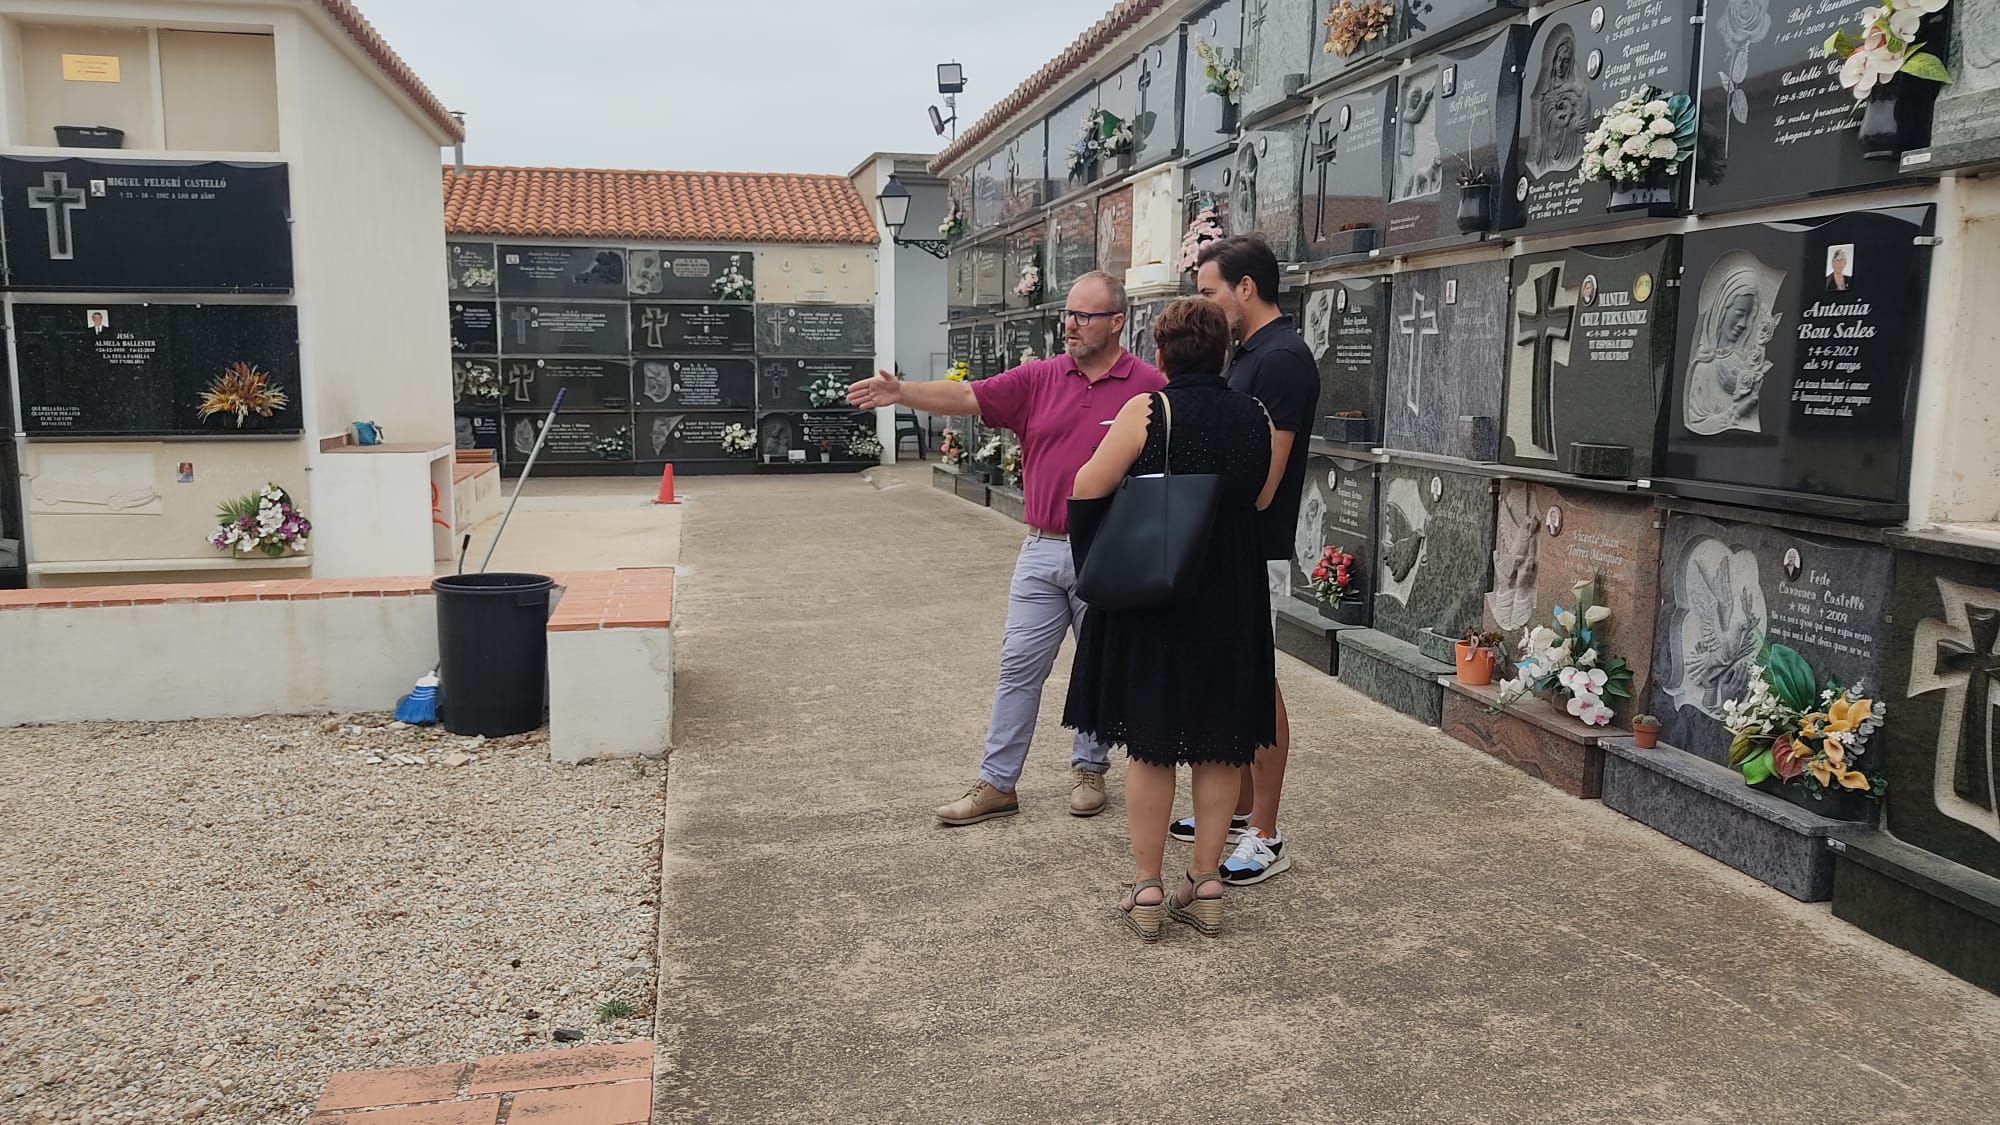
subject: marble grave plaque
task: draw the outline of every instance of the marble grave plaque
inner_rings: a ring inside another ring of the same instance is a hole
[[[1396,53],[1403,55],[1416,54],[1475,32],[1481,28],[1512,17],[1528,6],[1525,0],[1405,0],[1397,14]]]
[[[1354,556],[1349,602],[1360,608],[1360,616],[1348,618],[1355,624],[1368,625],[1373,600],[1375,559],[1374,543],[1378,525],[1377,494],[1377,466],[1369,462],[1315,454],[1308,456],[1300,509],[1290,560],[1291,589],[1294,597],[1319,607],[1310,587],[1310,576],[1326,546],[1335,546]]]
[[[632,406],[632,365],[629,360],[586,357],[541,357],[509,359],[502,363],[505,407],[508,411],[547,410],[554,406],[557,391],[565,391],[562,411],[628,411]]]
[[[787,306],[764,305],[757,308],[756,351],[761,355],[788,355],[792,356],[837,355],[872,356],[875,351],[874,308],[865,305]]]
[[[1578,248],[1513,258],[1513,286],[1500,460],[1508,464],[1571,472],[1570,444],[1579,442],[1631,448],[1633,478],[1650,477],[1662,395],[1672,357],[1677,306],[1678,238],[1663,238]]]
[[[1856,30],[1867,3],[1827,0],[1817,5],[1783,5],[1761,0],[1712,0],[1705,19],[1694,206],[1697,213],[1728,210],[1881,184],[1898,178],[1897,160],[1866,160],[1857,134],[1863,108],[1839,82],[1841,59],[1821,57],[1822,43],[1837,29]],[[1898,79],[1898,111],[1915,150],[1928,144],[1931,109],[1939,89],[1935,83]],[[1928,50],[1942,55],[1948,48],[1944,20],[1933,18],[1919,35]]]
[[[844,406],[844,401],[831,404],[815,403],[808,393],[808,388],[829,377],[844,386],[873,375],[873,364],[871,360],[832,358],[795,358],[778,360],[766,359],[758,361],[756,380],[756,407],[761,413],[775,410],[798,411],[820,408],[824,405]],[[964,344],[970,348],[969,332]]]
[[[973,193],[971,201],[970,223],[973,232],[984,232],[1001,224],[1004,218],[1007,196],[1006,169],[1012,146],[986,157],[975,165],[973,175]]]
[[[634,416],[636,440],[636,460],[643,462],[682,462],[744,460],[751,457],[750,453],[737,454],[726,451],[722,443],[723,434],[730,425],[738,425],[755,432],[755,418],[749,410],[726,413],[639,413]]]
[[[976,379],[989,377],[1005,369],[999,348],[998,325],[993,322],[973,326],[971,333],[971,378]]]
[[[714,358],[659,358],[640,358],[632,364],[629,401],[640,411],[713,410],[750,410],[757,405],[759,363],[746,357]]]
[[[768,413],[758,417],[758,451],[760,456],[784,463],[794,449],[801,452],[810,464],[822,461],[849,462],[855,460],[847,451],[847,441],[858,432],[874,432],[873,413],[850,410],[813,411]]]
[[[1392,292],[1389,332],[1390,342],[1383,444],[1389,448],[1490,462],[1498,457],[1507,297],[1507,262],[1496,261],[1407,272],[1399,276]]]
[[[1377,557],[1373,606],[1373,627],[1414,645],[1425,629],[1454,638],[1481,623],[1484,592],[1490,587],[1495,525],[1494,481],[1484,477],[1392,463],[1381,467],[1379,479],[1379,521],[1375,545]]]
[[[977,308],[987,310],[997,309],[1004,305],[1011,285],[1007,280],[1004,244],[994,241],[972,248],[969,252],[972,257],[974,304]]]
[[[1197,44],[1208,44],[1225,60],[1240,62],[1245,0],[1223,0],[1200,10],[1187,21],[1186,73],[1183,85],[1182,112],[1185,151],[1192,154],[1205,153],[1233,140],[1238,126],[1238,108],[1215,89],[1205,74],[1205,65],[1196,55]]]
[[[625,303],[583,303],[559,301],[531,302],[500,302],[502,355],[539,355],[573,354],[621,355],[629,353]]]
[[[1386,224],[1392,134],[1389,125],[1395,105],[1396,80],[1391,78],[1356,90],[1340,93],[1317,108],[1308,125],[1302,193],[1305,259],[1318,260],[1371,251],[1380,243]]]
[[[1608,108],[1643,86],[1667,96],[1690,93],[1701,28],[1690,20],[1701,9],[1701,0],[1589,0],[1547,16],[1537,23],[1528,51],[1518,118],[1519,171],[1505,194],[1506,226],[1531,233],[1592,225],[1612,225],[1634,219],[1634,212],[1607,212],[1613,185],[1603,181],[1580,181],[1584,139]],[[1665,216],[1682,212],[1688,175],[1685,169],[1676,180],[1678,203],[1650,207],[1644,214]]]
[[[1176,32],[1148,46],[1141,52],[1137,110],[1133,125],[1134,139],[1134,167],[1143,168],[1180,152],[1181,98],[1180,84],[1183,62],[1183,46],[1180,35]]]
[[[575,463],[630,463],[634,461],[633,422],[630,412],[606,413],[569,413],[565,410],[551,425],[539,458],[544,461]],[[543,413],[510,413],[504,416],[505,459],[511,462],[524,462],[533,450],[537,435],[547,415]]]
[[[1317,0],[1246,0],[1242,58],[1245,81],[1241,105],[1244,116],[1253,120],[1296,99],[1311,66],[1311,54],[1319,49],[1322,6]]]
[[[1233,226],[1230,233],[1258,234],[1265,238],[1281,262],[1300,260],[1300,172],[1304,154],[1306,120],[1297,120],[1270,128],[1247,131],[1239,144],[1231,187]]]
[[[1044,281],[1047,294],[1063,294],[1079,276],[1096,268],[1096,204],[1095,199],[1085,198],[1059,206],[1052,211],[1049,226],[1050,233]]]
[[[762,306],[755,309],[744,303],[693,304],[632,304],[631,309],[631,351],[641,354],[711,355],[758,351],[758,315],[770,316],[770,310],[789,310],[792,306]]]
[[[1157,347],[1152,335],[1152,324],[1169,302],[1162,300],[1133,303],[1128,314],[1126,329],[1126,349],[1147,363],[1156,363]]]
[[[1096,268],[1122,279],[1133,263],[1133,191],[1129,186],[1098,197],[1096,220]]]
[[[1386,278],[1356,278],[1310,288],[1301,293],[1302,315],[1299,319],[1307,345],[1317,359],[1321,389],[1315,430],[1328,439],[1326,418],[1357,410],[1368,423],[1366,437],[1356,439],[1372,445],[1382,441],[1386,378],[1390,351],[1390,281]],[[1412,331],[1421,332],[1424,326],[1412,321]]]
[[[629,251],[628,291],[631,296],[706,302],[721,302],[718,285],[724,277],[739,277],[754,282],[754,255],[746,252],[730,252],[642,249]]]
[[[461,242],[447,242],[447,288],[452,297],[491,297],[497,294],[497,274],[494,244],[488,243]]]
[[[455,448],[471,450],[476,449],[491,450],[495,452],[497,460],[504,462],[506,458],[502,436],[503,418],[499,413],[458,413],[454,418]]]
[[[498,353],[499,343],[497,303],[489,301],[453,301],[450,306],[451,343],[453,354],[493,355]]]
[[[623,299],[627,290],[625,250],[601,246],[502,245],[498,247],[500,296],[517,298],[554,297]]]
[[[1524,31],[1516,26],[1487,39],[1420,58],[1400,75],[1385,245],[1408,246],[1469,237],[1458,224],[1461,184],[1470,177],[1482,180],[1490,216],[1497,219],[1498,186],[1515,182],[1516,115],[1521,84],[1520,63]]]
[[[1930,249],[1913,242],[1932,231],[1933,208],[1929,204],[1702,232],[1686,237],[1676,354],[1667,395],[1667,425],[1656,488],[1756,507],[1773,507],[1875,522],[1895,522],[1905,513],[1910,429],[1923,336]]]
[[[1005,307],[1009,309],[1024,309],[1043,302],[1062,299],[1062,293],[1050,286],[1047,266],[1043,258],[1047,224],[1037,224],[1007,235],[1005,246]],[[1024,268],[1032,264],[1040,271],[1041,291],[1032,297],[1017,292]]]
[[[1226,236],[1246,232],[1235,224],[1239,221],[1232,217],[1234,205],[1231,187],[1237,159],[1232,152],[1187,168],[1187,205],[1184,223],[1191,222],[1202,206],[1213,207],[1216,222]]]

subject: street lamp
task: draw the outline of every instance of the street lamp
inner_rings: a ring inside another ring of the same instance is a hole
[[[955,141],[958,118],[956,112],[956,95],[964,91],[966,84],[963,65],[956,62],[937,64],[937,88],[943,99],[949,116],[941,115],[935,106],[929,107],[931,121],[935,133],[940,136],[944,135],[947,125],[951,128],[953,140]]]
[[[949,241],[941,239],[903,239],[899,233],[908,220],[911,198],[909,191],[893,173],[878,194],[878,203],[884,227],[889,231],[893,245],[918,248],[941,260],[949,256]]]

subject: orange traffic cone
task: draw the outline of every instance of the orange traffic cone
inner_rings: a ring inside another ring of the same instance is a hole
[[[674,480],[674,472],[672,463],[665,464],[659,491],[655,503],[665,505],[678,503],[675,497]]]

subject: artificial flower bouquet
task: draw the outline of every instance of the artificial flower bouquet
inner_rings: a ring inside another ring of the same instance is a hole
[[[1882,725],[1885,709],[1880,702],[1860,694],[1859,683],[1844,687],[1830,678],[1820,685],[1808,663],[1794,650],[1782,644],[1767,644],[1757,659],[1743,699],[1725,701],[1723,723],[1734,735],[1729,758],[1750,786],[1774,777],[1819,799],[1829,791],[1850,791],[1879,800],[1886,790],[1886,779],[1867,754],[1869,739]]]
[[[1610,609],[1594,602],[1595,581],[1587,578],[1573,585],[1574,608],[1554,607],[1552,625],[1537,625],[1528,631],[1520,645],[1516,676],[1505,683],[1493,710],[1502,710],[1525,695],[1543,696],[1589,726],[1609,726],[1616,700],[1631,698],[1632,672],[1622,657],[1608,656],[1601,650]]]

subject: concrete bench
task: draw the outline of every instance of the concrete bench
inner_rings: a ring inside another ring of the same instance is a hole
[[[34,723],[167,720],[389,709],[438,658],[435,601],[427,577],[292,580],[0,590],[0,727]],[[664,754],[672,745],[672,570],[668,568],[553,573],[559,595],[549,623],[550,755],[560,761]]]

